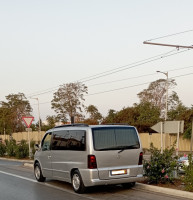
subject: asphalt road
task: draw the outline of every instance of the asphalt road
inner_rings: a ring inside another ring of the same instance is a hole
[[[44,183],[39,183],[35,180],[32,169],[27,167],[23,167],[23,163],[11,161],[0,160],[0,200],[56,200],[54,199],[61,200],[67,199],[74,200],[90,200],[108,200],[106,199],[116,200],[120,199],[124,200],[128,199],[129,200],[163,200],[185,200],[185,198],[181,198],[173,196],[165,195],[161,193],[157,193],[140,190],[134,189],[136,188],[130,189],[125,189],[120,186],[106,186],[96,187],[90,188],[86,194],[81,194],[81,195],[74,193],[70,184],[60,181],[48,180]]]

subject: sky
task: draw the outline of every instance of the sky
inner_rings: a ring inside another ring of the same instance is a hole
[[[44,121],[48,115],[55,115],[56,113],[51,108],[51,101],[53,98],[53,93],[63,84],[72,82],[81,81],[88,87],[88,95],[85,96],[85,106],[95,105],[104,117],[107,115],[109,108],[118,111],[125,107],[131,106],[135,103],[139,103],[138,93],[147,88],[150,82],[167,77],[162,73],[156,73],[156,71],[168,72],[170,78],[175,78],[177,85],[174,89],[179,96],[183,104],[188,107],[192,105],[193,94],[191,89],[193,76],[193,64],[192,59],[193,51],[190,49],[177,49],[172,47],[156,46],[143,44],[144,41],[151,40],[151,42],[190,46],[193,45],[193,16],[192,12],[193,4],[193,0],[164,0],[160,1],[150,0],[141,1],[123,0],[43,0],[35,0],[31,1],[27,0],[0,0],[0,68],[1,72],[0,85],[0,101],[6,101],[5,96],[22,92],[28,99],[33,109],[32,115],[38,120],[38,113],[37,100],[32,98],[38,98],[39,102],[41,119]],[[98,73],[101,77],[95,78]],[[105,74],[108,70],[109,74]]]

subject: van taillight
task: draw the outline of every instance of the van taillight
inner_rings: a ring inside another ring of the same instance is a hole
[[[143,152],[140,152],[138,165],[142,165],[143,157]]]
[[[88,168],[91,169],[96,169],[97,168],[97,164],[95,155],[88,155]]]

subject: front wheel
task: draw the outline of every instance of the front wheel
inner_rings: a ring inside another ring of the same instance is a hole
[[[86,187],[85,187],[83,182],[79,171],[77,170],[75,170],[72,175],[72,186],[73,188],[76,193],[84,193],[86,189]]]
[[[41,168],[39,163],[36,163],[34,167],[34,173],[35,177],[38,182],[43,182],[47,179],[43,176]]]

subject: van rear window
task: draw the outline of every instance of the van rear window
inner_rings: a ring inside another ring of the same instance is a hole
[[[112,150],[117,150],[132,149],[136,149],[140,148],[139,140],[138,135],[135,128],[133,127],[103,127],[101,128],[92,128],[93,139],[94,145],[94,149],[99,151]]]

